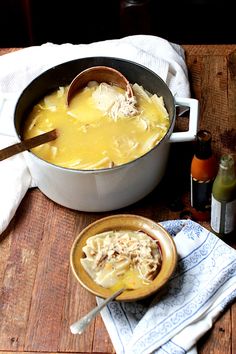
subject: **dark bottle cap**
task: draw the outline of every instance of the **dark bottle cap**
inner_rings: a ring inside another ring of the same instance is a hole
[[[208,159],[210,156],[211,158],[212,152],[211,145],[212,137],[210,132],[206,130],[200,130],[197,134],[196,148],[195,152],[195,156],[199,159]]]

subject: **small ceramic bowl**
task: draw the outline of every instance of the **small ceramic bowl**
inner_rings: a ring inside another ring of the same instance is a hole
[[[113,230],[131,230],[142,231],[158,241],[161,250],[162,262],[160,270],[156,277],[150,284],[134,290],[126,290],[115,299],[118,301],[136,301],[148,297],[156,292],[167,283],[174,271],[177,263],[177,254],[175,244],[172,238],[166,230],[160,225],[150,219],[141,216],[128,214],[118,214],[99,219],[92,223],[82,230],[76,238],[73,243],[70,255],[70,262],[73,273],[82,286],[93,294],[102,298],[106,298],[112,295],[112,291],[97,284],[88,274],[83,267],[80,261],[85,255],[82,249],[85,245],[88,238],[102,232]]]

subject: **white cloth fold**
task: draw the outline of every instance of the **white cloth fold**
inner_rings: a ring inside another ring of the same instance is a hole
[[[31,182],[31,176],[27,166],[23,155],[20,154],[7,159],[0,162],[0,194],[1,198],[0,205],[0,233],[5,230],[15,213],[17,208],[29,187]],[[2,148],[15,143],[15,138],[8,136],[0,135],[1,138],[0,143],[0,148]]]
[[[183,97],[190,97],[188,75],[183,48],[176,44],[171,43],[164,39],[155,36],[141,35],[136,35],[123,38],[92,43],[75,45],[68,43],[60,45],[49,43],[38,46],[29,47],[15,52],[0,56],[0,148],[4,147],[18,141],[14,131],[13,118],[15,105],[19,96],[24,88],[36,77],[44,71],[54,66],[67,61],[84,57],[99,56],[104,56],[122,58],[137,62],[147,67],[157,73],[168,85],[174,96]],[[6,193],[1,194],[0,209],[0,233],[4,231],[14,214],[25,193],[32,183],[30,174],[24,162],[23,154],[20,154],[7,160],[0,162],[1,190]],[[13,168],[21,171],[21,173],[14,174]],[[9,141],[6,136],[10,136]],[[7,176],[11,176],[10,180]]]
[[[154,296],[145,300],[131,303],[119,302],[111,302],[101,313],[102,317],[110,336],[117,354],[173,354],[196,353],[195,345],[200,337],[210,329],[217,318],[236,297],[236,251],[216,236],[195,222],[188,220],[165,221],[160,224],[173,236],[177,248],[178,256],[178,264],[175,272],[166,286]],[[97,302],[101,304],[101,299],[97,297]]]

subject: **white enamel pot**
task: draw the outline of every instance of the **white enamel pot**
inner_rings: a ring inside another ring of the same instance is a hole
[[[159,96],[163,96],[165,105],[169,114],[171,122],[168,132],[158,145],[141,157],[133,161],[123,165],[107,169],[83,171],[64,168],[49,163],[39,158],[31,152],[24,153],[32,176],[40,190],[49,198],[59,204],[72,209],[91,212],[97,212],[115,210],[129,205],[141,199],[151,192],[160,182],[165,172],[169,153],[170,143],[194,140],[197,132],[198,122],[198,101],[190,98],[174,98],[168,87],[160,77],[145,67],[130,61],[109,57],[90,57],[70,61],[54,67],[44,72],[30,83],[22,93],[18,100],[14,115],[14,125],[20,140],[22,127],[27,114],[34,104],[45,95],[61,86],[68,85],[79,72],[91,66],[102,65],[113,67],[123,73],[131,83],[137,83],[150,92]],[[176,105],[190,106],[189,131],[173,133],[176,116]]]

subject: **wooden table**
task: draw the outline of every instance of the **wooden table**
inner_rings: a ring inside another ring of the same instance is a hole
[[[95,305],[95,297],[82,288],[76,281],[70,270],[69,261],[69,254],[72,243],[77,233],[90,223],[112,213],[89,213],[73,211],[60,206],[49,200],[37,188],[28,191],[8,228],[0,237],[0,283],[1,287],[0,308],[0,351],[6,352],[85,353],[115,353],[100,315],[95,319],[83,335],[75,336],[70,333],[69,325],[86,313]],[[213,137],[213,150],[218,157],[225,152],[235,153],[236,131],[236,45],[185,45],[192,95],[200,101],[201,112],[200,117],[200,128],[211,130]],[[113,213],[132,213],[142,215],[157,221],[180,218],[180,211],[172,211],[178,207],[176,200],[183,202],[182,209],[189,208],[189,172],[193,149],[193,143],[179,143],[172,146],[166,177],[153,193],[138,203]],[[216,353],[223,354],[236,353],[236,305],[232,305],[199,342],[198,347],[200,354]],[[4,54],[14,49],[1,49],[0,54]],[[201,222],[205,227],[209,228],[209,222]]]

